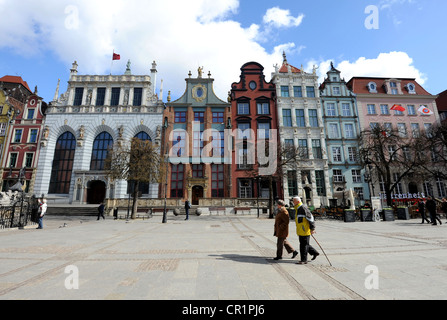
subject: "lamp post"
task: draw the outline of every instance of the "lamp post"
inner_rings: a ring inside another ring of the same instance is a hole
[[[166,223],[167,221],[167,194],[168,178],[169,158],[168,147],[168,143],[169,139],[167,139],[167,129],[169,125],[167,117],[166,116],[163,127],[164,131],[164,136],[165,142],[164,140],[165,152],[165,157],[166,167],[165,180],[164,201],[164,206],[162,223]]]

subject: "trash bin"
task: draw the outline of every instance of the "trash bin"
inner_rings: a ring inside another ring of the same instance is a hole
[[[361,221],[366,222],[373,221],[372,214],[372,210],[370,209],[361,209],[361,213],[360,218],[361,216]]]
[[[394,210],[391,208],[385,208],[383,211],[383,220],[386,221],[393,221],[395,220],[394,215]]]
[[[344,210],[344,222],[355,222],[355,214],[356,216],[355,210]]]
[[[398,220],[410,220],[410,216],[409,211],[407,207],[398,207],[397,210],[397,216]]]

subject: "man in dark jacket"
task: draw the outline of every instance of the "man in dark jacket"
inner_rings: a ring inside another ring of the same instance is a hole
[[[436,203],[432,196],[428,196],[428,200],[426,202],[426,207],[430,214],[431,222],[432,220],[432,225],[437,225],[437,224],[436,220],[438,219],[441,225],[442,223],[437,217],[437,212],[436,214],[437,208]]]
[[[446,220],[447,218],[447,200],[444,196],[444,198],[442,198],[441,209],[444,213],[446,216]]]
[[[104,203],[101,203],[99,207],[98,208],[98,215],[97,220],[101,220],[100,219],[101,216],[104,220],[105,219],[104,215],[104,211],[105,207]]]
[[[187,199],[185,202],[185,210],[186,216],[185,220],[189,220],[189,210],[191,207],[191,205],[189,201]]]
[[[427,223],[431,223],[427,218],[425,212],[425,204],[423,200],[422,200],[418,202],[418,210],[421,215],[422,219],[422,221],[421,223],[423,224],[425,220]]]

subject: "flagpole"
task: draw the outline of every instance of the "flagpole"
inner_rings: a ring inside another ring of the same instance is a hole
[[[113,52],[112,59],[110,71],[110,75],[112,75],[112,71],[114,58],[114,49]]]

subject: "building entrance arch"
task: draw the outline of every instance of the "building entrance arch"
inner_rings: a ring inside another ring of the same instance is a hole
[[[93,180],[88,182],[87,187],[87,204],[99,204],[104,201],[106,194],[106,184],[104,181],[98,180]]]
[[[199,205],[199,199],[203,198],[204,194],[204,188],[201,186],[193,186],[192,189],[192,200],[191,204],[194,205]]]

